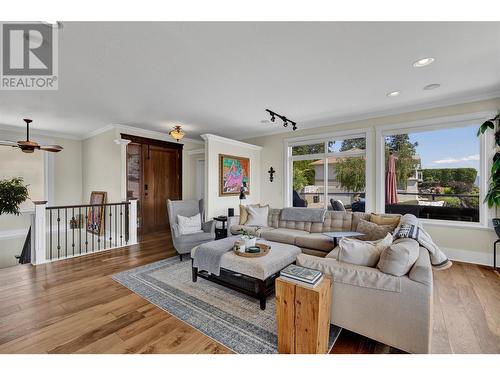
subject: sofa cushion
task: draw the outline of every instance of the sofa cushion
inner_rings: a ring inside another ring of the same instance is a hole
[[[401,216],[399,215],[389,215],[384,214],[384,215],[380,214],[376,214],[372,213],[370,216],[370,221],[373,223],[380,225],[391,225],[395,227],[397,227],[399,224]]]
[[[331,258],[337,260],[338,260],[340,249],[339,245],[330,252],[324,257],[327,258]]]
[[[381,252],[383,251],[392,244],[393,239],[391,234],[387,234],[383,239],[376,241],[364,241],[353,238],[344,237],[339,242],[340,251],[337,259],[341,262],[359,265],[369,267],[375,267],[379,260]]]
[[[381,252],[380,259],[376,267],[382,271],[382,272],[396,276],[402,276],[407,274],[413,266],[419,255],[419,245],[416,240],[404,238],[394,241],[392,245]]]
[[[317,233],[339,231],[351,231],[352,223],[352,214],[349,212],[327,211],[325,215],[325,219],[323,223],[312,223],[310,229],[310,233]]]
[[[318,270],[329,276],[337,283],[347,284],[359,287],[375,289],[393,292],[401,292],[401,278],[386,274],[377,269],[339,262],[331,258],[322,258],[304,254],[297,255],[296,264],[301,266]]]
[[[290,244],[295,245],[295,239],[299,236],[305,235],[310,233],[305,231],[292,229],[279,228],[274,230],[265,231],[261,233],[261,237],[269,241],[272,241],[282,243]]]
[[[253,207],[249,206],[247,209],[248,217],[247,221],[244,225],[251,226],[257,226],[262,227],[267,226],[268,220],[269,206],[259,207]]]
[[[380,225],[367,221],[361,218],[356,230],[358,232],[366,234],[362,238],[366,241],[373,241],[381,239],[385,237],[388,233],[392,232],[396,227],[392,225]]]
[[[333,243],[332,239],[320,233],[312,233],[305,235],[296,237],[295,241],[295,245],[304,248],[314,249],[321,250],[327,252],[331,251],[333,248]]]

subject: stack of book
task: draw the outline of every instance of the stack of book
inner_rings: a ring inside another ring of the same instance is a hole
[[[280,277],[288,281],[293,282],[297,284],[306,286],[310,287],[314,287],[320,283],[323,278],[323,273],[320,271],[291,264],[284,269],[280,273]]]

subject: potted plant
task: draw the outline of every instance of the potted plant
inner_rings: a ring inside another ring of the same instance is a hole
[[[245,248],[247,249],[256,245],[256,236],[248,231],[242,229],[241,232],[242,237],[241,237],[244,242],[245,240]]]
[[[485,197],[485,201],[491,209],[494,206],[500,206],[500,152],[497,151],[494,156],[490,174],[488,189]],[[497,125],[497,130],[495,134],[495,139],[497,147],[500,147],[500,127],[498,126],[500,121],[500,113],[495,116],[495,117],[484,122],[478,130],[477,135],[479,136],[484,133],[489,129],[494,130]],[[497,235],[500,239],[500,218],[492,218],[493,225]]]
[[[27,186],[23,182],[23,178],[17,176],[16,178],[0,180],[0,215],[5,214],[9,214],[20,215],[20,209],[19,205],[21,204],[29,198]]]

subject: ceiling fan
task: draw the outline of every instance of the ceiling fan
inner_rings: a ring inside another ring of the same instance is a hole
[[[16,141],[18,142],[10,141],[4,141],[0,140],[0,146],[7,146],[16,147],[20,148],[23,152],[28,153],[33,153],[36,149],[51,152],[58,152],[64,149],[63,147],[58,145],[41,145],[34,141],[30,141],[29,136],[29,126],[32,121],[31,119],[23,119],[26,124],[26,141]]]

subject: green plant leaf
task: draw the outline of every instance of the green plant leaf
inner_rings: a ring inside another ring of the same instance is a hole
[[[488,128],[493,129],[494,129],[495,126],[493,120],[486,120],[479,128],[477,133],[478,137],[480,134],[484,134]]]

